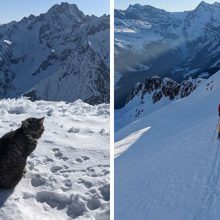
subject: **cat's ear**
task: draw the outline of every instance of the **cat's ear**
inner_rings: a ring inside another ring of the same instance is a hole
[[[23,121],[22,122],[22,127],[24,127],[24,128],[28,126],[29,124],[30,123],[26,120],[25,120]]]
[[[43,124],[45,117],[41,118],[40,117],[39,121],[42,125]]]

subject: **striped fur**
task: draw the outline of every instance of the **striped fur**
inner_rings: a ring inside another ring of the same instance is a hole
[[[37,140],[40,138],[44,131],[44,127],[43,124],[44,118],[39,119],[33,118],[29,118],[22,122],[22,126],[16,130],[8,133],[3,136],[0,140],[0,188],[14,188],[18,184],[22,177],[25,169],[27,157],[34,151],[37,145]]]

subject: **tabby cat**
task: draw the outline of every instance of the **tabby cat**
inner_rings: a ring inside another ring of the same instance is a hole
[[[0,140],[0,188],[14,188],[18,184],[22,177],[25,170],[26,162],[27,158],[35,149],[37,145],[37,140],[40,138],[44,131],[44,125],[43,127],[44,118],[36,119],[38,118],[29,118],[21,122],[22,123],[21,127],[14,131],[8,133],[3,136]]]

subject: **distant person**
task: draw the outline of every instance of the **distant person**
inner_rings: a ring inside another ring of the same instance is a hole
[[[218,110],[219,116],[220,118],[220,105],[219,103]]]

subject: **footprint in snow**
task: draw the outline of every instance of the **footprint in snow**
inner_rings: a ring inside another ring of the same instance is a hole
[[[55,173],[61,170],[62,169],[64,169],[60,166],[52,166],[50,169],[52,173]]]
[[[61,210],[65,208],[68,204],[70,199],[66,196],[53,192],[47,191],[40,191],[39,193],[38,191],[35,198],[37,202],[42,203],[46,203],[52,208],[58,208],[56,209]]]
[[[75,127],[71,127],[68,131],[68,133],[79,133],[80,132],[80,128],[79,127],[73,128]]]
[[[51,144],[56,143],[54,141],[50,140],[44,140],[45,143],[47,143]]]
[[[108,136],[109,135],[109,131],[108,131],[104,128],[102,128],[99,133],[100,133],[100,135],[104,136]]]
[[[64,156],[60,149],[59,148],[55,148],[51,150],[54,152],[54,156],[59,159],[65,161],[69,160],[69,158]]]
[[[86,156],[82,156],[83,160],[86,161],[90,159],[90,158]]]
[[[88,176],[95,177],[100,177],[108,175],[110,173],[109,168],[109,166],[104,166],[106,165],[101,166],[97,165],[99,166],[92,167],[88,167],[86,168],[87,174]],[[105,168],[108,167],[107,169]]]
[[[70,179],[67,179],[63,182],[64,184],[65,185],[60,188],[65,192],[68,191],[72,189],[72,183]]]
[[[81,158],[76,158],[76,160],[75,158],[76,162],[81,163],[83,163],[83,161],[86,161],[90,159],[89,157],[85,156],[81,156]]]
[[[105,201],[110,201],[110,184],[105,183],[103,186],[99,187],[99,190],[102,196]]]
[[[89,199],[87,203],[87,207],[91,210],[95,210],[99,208],[101,205],[100,201],[99,200],[96,196],[93,196],[93,197]]]
[[[55,161],[51,158],[49,157],[45,157],[47,158],[43,160],[44,163],[48,163],[53,162]]]
[[[97,167],[110,167],[109,164],[98,164]]]
[[[76,158],[76,160],[78,163],[82,163],[84,161],[80,158]]]
[[[77,194],[73,194],[69,196],[67,196],[63,194],[47,191],[42,191],[37,193],[35,198],[38,203],[45,203],[49,205],[50,207],[54,209],[55,208],[58,210],[63,210],[65,209],[67,215],[72,219],[74,219],[78,217],[83,215],[86,210],[86,203],[82,197],[81,199],[81,196]],[[91,205],[92,209],[94,207],[96,207]]]
[[[83,179],[79,179],[78,182],[78,184],[82,184],[88,189],[89,189],[94,185],[92,183]]]
[[[32,171],[38,171],[36,172],[40,171],[36,168],[39,163],[40,165],[40,162],[38,161],[32,161],[28,160],[27,163],[27,164],[26,168]]]
[[[44,185],[46,183],[46,179],[42,177],[38,174],[36,176],[31,179],[31,185],[34,187],[38,187]]]
[[[95,170],[93,167],[87,167],[86,170],[92,173],[96,171]]]

